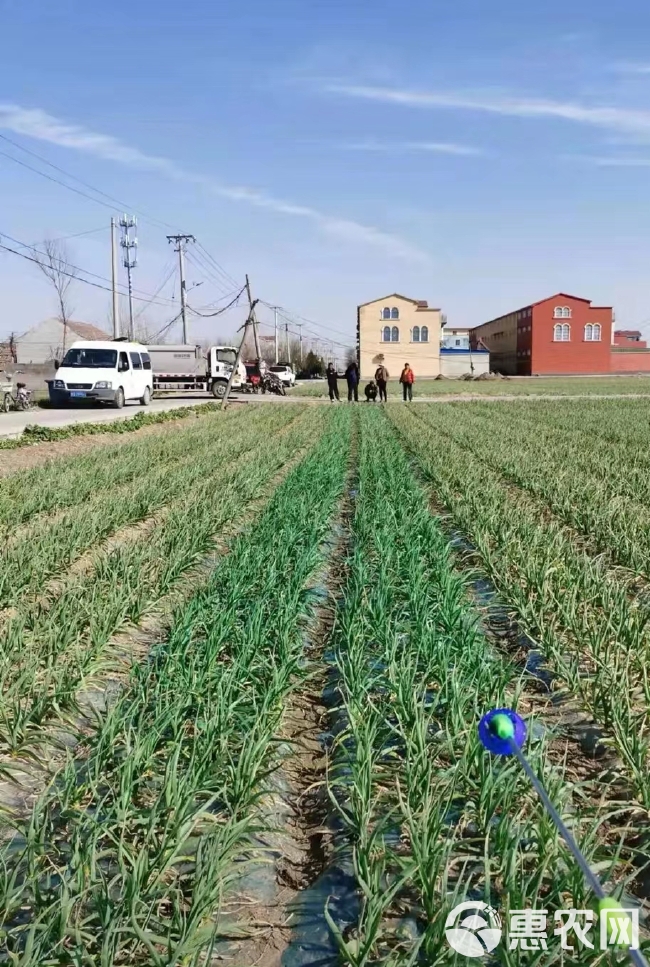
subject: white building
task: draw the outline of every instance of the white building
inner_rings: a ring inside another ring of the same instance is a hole
[[[441,347],[445,349],[454,349],[469,350],[469,327],[464,327],[460,328],[456,327],[445,327],[441,330]]]
[[[59,318],[49,318],[19,336],[15,340],[17,359],[17,364],[46,364],[62,358],[64,346],[64,327]],[[66,349],[75,341],[79,339],[100,340],[109,340],[111,336],[94,325],[72,320],[67,323],[65,343]]]

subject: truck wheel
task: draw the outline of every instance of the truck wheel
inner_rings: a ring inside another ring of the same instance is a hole
[[[151,395],[150,388],[146,386],[142,397],[140,400],[141,405],[145,406],[149,405],[151,399]]]
[[[12,398],[10,393],[5,393],[2,404],[2,409],[5,413],[9,412],[11,408]]]
[[[218,380],[213,382],[212,387],[212,393],[214,397],[218,399],[222,399],[225,395],[227,387],[227,382],[222,380]]]
[[[115,397],[114,404],[113,404],[115,408],[120,409],[124,407],[125,401],[124,391],[121,386],[117,391]]]

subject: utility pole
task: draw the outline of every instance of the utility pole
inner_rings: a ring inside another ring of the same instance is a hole
[[[278,311],[277,307],[273,307],[274,311],[274,326],[275,348],[275,363],[277,366],[279,359],[278,331]]]
[[[129,336],[130,340],[134,340],[134,320],[133,311],[132,278],[131,272],[137,263],[137,247],[138,243],[136,235],[131,235],[131,230],[135,231],[137,224],[136,218],[125,214],[121,218],[119,223],[122,230],[122,235],[120,243],[124,251],[123,264],[127,271],[128,288],[129,310]]]
[[[288,326],[288,322],[285,321],[285,333],[286,341],[287,363],[291,366],[291,356],[290,347]]]
[[[186,234],[166,235],[168,242],[174,242],[177,246],[175,250],[179,256],[180,294],[181,313],[182,321],[183,345],[187,345],[188,341],[187,328],[187,317],[186,286],[184,260],[184,245],[190,242],[195,242],[195,236]]]
[[[232,370],[230,374],[224,395],[222,399],[222,409],[225,409],[229,396],[234,377],[238,369],[244,344],[247,336],[249,325],[252,325],[255,333],[256,327],[254,311],[256,305],[259,300],[250,300],[249,314],[243,326],[243,333],[236,355]],[[246,277],[247,290],[250,298],[250,288],[248,282],[248,277]]]
[[[120,334],[119,302],[117,286],[118,270],[117,243],[117,223],[115,217],[111,217],[111,224],[110,228],[111,240],[111,259],[112,281],[112,307],[113,339],[119,338]]]
[[[302,328],[302,324],[298,324],[299,332],[299,357],[301,369],[303,362],[303,345]]]
[[[257,325],[257,321],[254,312],[254,306],[259,300],[252,301],[249,279],[248,275],[245,276],[245,284],[248,298],[252,324],[255,349],[256,355],[256,359],[261,360],[261,353]]]

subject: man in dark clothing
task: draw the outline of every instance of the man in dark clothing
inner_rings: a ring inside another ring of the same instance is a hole
[[[355,402],[358,402],[359,369],[355,360],[348,365],[345,373],[348,389],[348,402],[352,402],[353,397]]]
[[[338,388],[338,375],[332,363],[329,363],[327,367],[326,374],[329,392],[329,399],[333,402],[335,398],[338,402],[340,400]]]
[[[383,401],[387,402],[387,384],[389,377],[389,373],[385,366],[382,364],[376,369],[375,378],[379,391],[379,396],[380,402]]]
[[[367,402],[375,402],[377,397],[377,384],[372,380],[365,386],[365,394]]]

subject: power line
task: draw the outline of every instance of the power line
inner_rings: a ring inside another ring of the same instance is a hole
[[[58,237],[51,239],[48,238],[48,241],[53,242],[66,241],[72,239],[108,231],[108,226],[102,225],[101,227],[94,229]]]
[[[213,262],[209,257],[204,254],[203,246],[201,246],[197,242],[198,252],[196,247],[192,253],[194,258],[209,274],[220,288],[230,291],[234,288],[238,289],[242,283],[237,282],[219,268]]]
[[[277,310],[290,319],[293,317],[294,321],[298,319],[309,325],[317,327],[317,329],[332,332],[339,336],[348,337],[348,333],[320,323],[302,316],[298,313],[287,309],[281,306],[275,306],[261,300],[265,306],[272,309],[277,308]]]
[[[60,268],[58,271],[65,276],[92,287],[105,291],[112,292],[112,287],[100,284],[80,277],[72,272]],[[25,260],[40,266],[41,262],[36,258],[27,255],[1,243],[0,241],[0,249],[15,255]],[[147,300],[137,296],[134,293],[133,298],[137,301],[147,301]],[[23,243],[17,243],[26,248],[31,248]],[[156,303],[160,306],[164,303]],[[8,238],[10,236],[3,236]],[[127,293],[120,293],[124,295]]]
[[[170,258],[163,269],[163,274],[164,278],[162,282],[155,291],[153,297],[139,309],[135,315],[136,319],[140,317],[147,307],[152,304],[153,300],[157,298],[160,293],[168,283],[175,271],[175,267],[173,263],[173,259]]]
[[[215,317],[222,314],[232,307],[237,304],[246,286],[243,286],[233,299],[224,307],[212,313],[202,313],[194,309],[188,305],[188,308],[196,315],[205,318]]]
[[[3,232],[0,232],[0,236],[8,239],[16,245],[28,249],[37,255],[44,256],[45,254],[35,246],[22,242]],[[111,283],[109,279],[73,264],[68,263],[72,269],[83,274],[100,280],[104,282]],[[139,292],[142,297],[137,301],[153,300],[156,296],[138,289],[134,289],[133,292]],[[155,304],[163,306],[172,306],[175,304],[170,300],[159,300]],[[71,277],[83,282],[88,281],[71,273]],[[32,259],[35,261],[40,265],[39,259]],[[122,295],[126,295],[126,292],[121,292]],[[6,250],[12,251],[10,248]]]
[[[230,292],[233,288],[232,284],[226,284],[216,273],[202,255],[195,250],[186,252],[188,262],[211,284],[223,292]],[[234,287],[239,288],[239,284]]]
[[[113,211],[132,211],[143,219],[160,228],[176,230],[175,226],[155,218],[149,214],[130,205],[103,191],[31,150],[3,134],[0,134],[0,139],[16,148],[98,195],[107,201],[102,201],[48,174],[5,152],[0,152],[1,155],[48,180],[57,184]],[[241,284],[230,275],[207,250],[200,242],[199,247],[216,272],[223,276],[229,288],[238,288]]]
[[[278,315],[285,320],[285,323],[291,323],[300,327],[301,325],[305,328],[305,332],[316,339],[322,340],[342,348],[348,349],[352,345],[351,341],[345,343],[331,338],[330,336],[324,337],[320,331],[315,331],[300,323],[296,323],[292,316],[287,313],[285,309],[284,312],[280,307],[276,307],[278,310]]]
[[[73,186],[69,185],[50,175],[37,169],[23,161],[12,156],[5,152],[0,151],[0,155],[13,161],[17,164],[37,174],[51,182],[55,183],[89,200],[108,208],[112,211],[116,210],[114,205],[109,205]]]
[[[330,339],[323,339],[323,337],[307,331],[307,334],[311,336],[314,342],[318,341],[327,343],[342,349],[346,350],[350,348],[350,344],[346,344]],[[268,323],[259,322],[258,324],[261,328],[265,328],[274,331],[274,326]],[[300,333],[291,328],[287,328],[287,332],[298,339],[300,338]]]
[[[109,205],[80,191],[74,187],[66,184],[12,156],[3,152],[0,152],[5,157],[43,177],[58,184],[63,187],[106,207],[120,212],[126,210],[134,211],[146,220],[160,227],[167,228],[173,227],[166,223],[152,217],[138,210],[87,182],[57,165],[35,152],[14,141],[5,135],[0,134],[0,139],[8,143],[70,179],[79,183],[89,190],[113,203]]]
[[[237,287],[241,284],[235,280],[206,249],[199,241],[198,243],[198,247],[215,267],[233,286]]]

